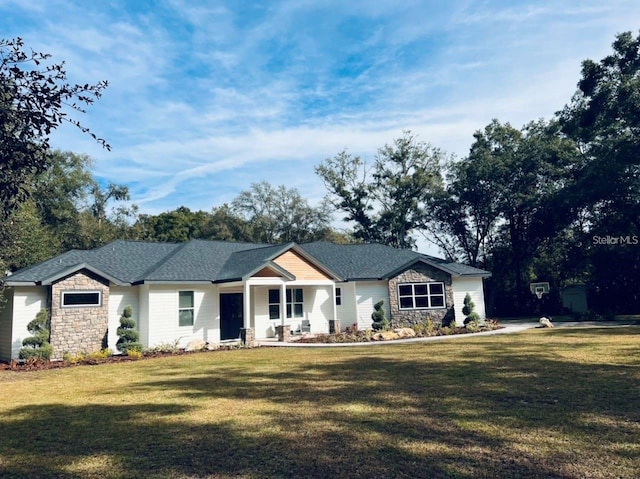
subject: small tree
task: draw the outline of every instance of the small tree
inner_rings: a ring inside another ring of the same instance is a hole
[[[45,360],[49,360],[53,352],[53,348],[49,342],[50,333],[48,328],[49,318],[49,313],[47,309],[41,309],[34,319],[27,325],[27,329],[33,335],[24,339],[22,343],[24,347],[19,351],[19,359],[28,359],[35,358]]]
[[[123,311],[120,321],[120,327],[116,330],[119,337],[115,347],[121,352],[126,354],[130,351],[135,351],[142,352],[142,345],[139,341],[139,333],[135,327],[136,323],[132,316],[133,316],[133,311],[131,306],[126,306]]]
[[[391,327],[389,321],[386,316],[386,312],[384,308],[383,309],[384,300],[381,300],[374,305],[374,311],[371,316],[372,320],[373,320],[372,327],[375,330],[387,330]]]
[[[473,302],[469,293],[466,293],[464,300],[464,305],[462,309],[462,313],[466,316],[464,320],[464,325],[468,325],[469,323],[476,322],[480,321],[480,316],[474,311],[475,305]]]

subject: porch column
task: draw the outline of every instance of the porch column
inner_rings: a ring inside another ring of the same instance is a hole
[[[286,283],[282,282],[281,284],[280,291],[280,318],[281,326],[284,326],[285,322],[286,314]]]
[[[251,327],[250,324],[251,298],[250,297],[250,286],[248,282],[244,282],[243,287],[244,292],[243,297],[243,326],[245,329]]]
[[[334,281],[332,284],[332,292],[333,316],[333,320],[336,321],[337,319],[337,314],[336,295],[336,285]]]

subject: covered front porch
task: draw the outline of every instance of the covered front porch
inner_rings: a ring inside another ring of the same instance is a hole
[[[276,338],[278,326],[293,332],[328,333],[330,321],[336,321],[335,292],[335,282],[329,279],[321,280],[304,280],[270,277],[255,277],[247,280],[221,285],[219,289],[220,303],[220,340],[245,339],[248,335],[255,339]]]

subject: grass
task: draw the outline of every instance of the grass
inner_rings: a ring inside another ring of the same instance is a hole
[[[575,478],[638,477],[640,458],[640,327],[609,327],[581,329],[530,330],[516,335],[464,338],[434,343],[330,349],[267,348],[197,354],[124,363],[22,373],[0,370],[0,478],[148,477],[153,478],[256,477],[428,477]]]

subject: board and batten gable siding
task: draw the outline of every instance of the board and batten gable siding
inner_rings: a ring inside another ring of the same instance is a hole
[[[473,277],[469,278],[461,277],[454,277],[452,280],[453,298],[456,323],[460,326],[464,324],[465,315],[461,312],[464,305],[464,298],[468,292],[475,306],[474,311],[479,315],[481,319],[486,319],[483,283],[483,279],[479,277]]]
[[[218,288],[214,285],[185,285],[179,287],[175,285],[152,285],[148,289],[148,331],[145,335],[147,342],[146,347],[153,347],[161,344],[174,343],[177,339],[179,347],[184,347],[190,340],[199,339],[210,342],[219,342],[219,315]],[[194,326],[179,326],[179,291],[194,291]]]
[[[331,278],[298,254],[293,251],[287,251],[274,260],[274,263],[283,268],[295,276],[297,280],[326,280]]]
[[[136,322],[136,329],[140,330],[140,313],[138,305],[138,286],[118,286],[111,284],[110,289],[109,306],[108,333],[108,348],[116,352],[116,344],[119,338],[117,332],[117,330],[120,325],[120,318],[126,306],[131,306],[133,311],[133,318]]]
[[[48,308],[48,291],[47,287],[41,286],[22,286],[13,288],[12,303],[11,325],[10,326],[11,332],[6,345],[3,339],[3,346],[2,359],[17,359],[18,358],[23,339],[31,335],[27,329],[27,324],[34,319],[41,309]],[[7,349],[9,353],[7,358],[5,356]]]
[[[373,305],[380,300],[384,300],[384,307],[387,312],[387,317],[389,317],[389,302],[388,281],[364,281],[355,283],[356,295],[357,315],[358,329],[371,329],[372,325],[372,321],[371,316],[374,310]]]

